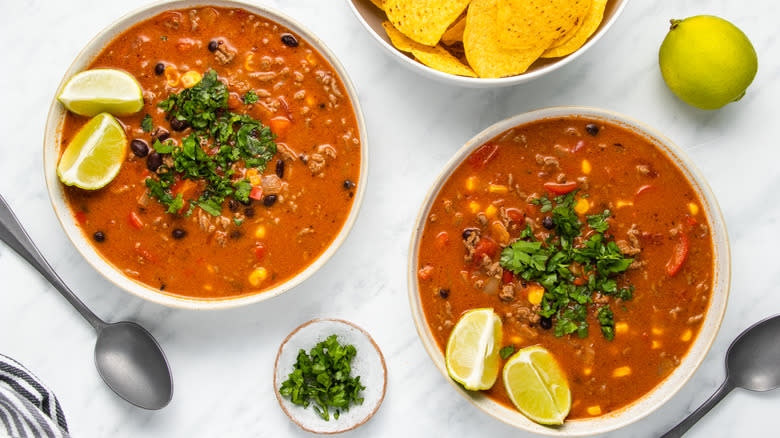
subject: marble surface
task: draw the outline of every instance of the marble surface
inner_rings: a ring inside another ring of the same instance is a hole
[[[272,392],[272,362],[281,340],[300,323],[319,316],[348,319],[369,330],[387,358],[389,381],[385,403],[371,422],[346,435],[355,437],[428,436],[530,437],[478,411],[456,393],[434,367],[419,341],[410,315],[406,287],[406,261],[412,224],[423,196],[440,169],[456,149],[476,133],[496,121],[521,112],[552,105],[590,105],[623,112],[661,130],[686,150],[709,180],[723,210],[730,233],[733,263],[732,295],[720,334],[699,372],[669,403],[648,417],[609,437],[647,437],[660,435],[710,395],[724,378],[723,356],[733,337],[753,322],[780,311],[775,250],[780,243],[776,229],[780,215],[778,180],[777,102],[780,98],[780,50],[776,19],[780,8],[774,0],[731,1],[727,0],[632,1],[609,33],[588,53],[562,69],[526,85],[497,90],[462,89],[428,80],[399,65],[370,39],[342,0],[264,0],[310,27],[330,46],[351,74],[365,112],[371,152],[367,193],[357,224],[337,255],[305,284],[280,297],[245,308],[212,312],[175,310],[148,303],[113,287],[82,260],[63,234],[46,196],[41,163],[41,142],[46,113],[59,79],[82,46],[110,21],[143,4],[144,0],[113,2],[98,0],[50,1],[26,0],[0,3],[0,39],[3,43],[0,119],[0,189],[52,265],[90,307],[110,321],[129,319],[142,323],[156,336],[169,356],[175,378],[175,398],[164,411],[142,411],[120,400],[103,384],[93,365],[94,332],[30,266],[0,244],[0,350],[25,364],[58,393],[74,437],[259,437],[306,436],[282,413]],[[671,19],[704,13],[725,17],[740,26],[752,40],[759,55],[759,73],[744,99],[717,112],[702,112],[682,104],[666,89],[657,66],[657,51]],[[780,391],[759,394],[736,390],[686,435],[691,437],[775,435]]]

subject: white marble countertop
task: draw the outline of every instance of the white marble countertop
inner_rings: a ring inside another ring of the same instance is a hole
[[[347,435],[356,437],[429,436],[528,436],[478,411],[456,393],[435,368],[420,343],[410,315],[406,284],[407,251],[414,217],[431,182],[456,149],[477,132],[503,118],[540,107],[559,105],[590,105],[622,112],[657,128],[687,151],[708,179],[723,209],[731,239],[733,272],[731,297],[725,320],[713,348],[692,380],[666,405],[648,417],[610,436],[641,437],[659,436],[709,396],[724,378],[723,357],[733,337],[753,322],[780,311],[775,250],[780,244],[776,229],[780,215],[777,168],[780,157],[777,136],[780,64],[777,18],[780,8],[774,0],[730,1],[724,0],[632,1],[610,31],[590,51],[566,67],[526,85],[496,90],[461,89],[428,80],[397,64],[366,34],[343,0],[263,0],[308,26],[330,46],[351,74],[365,113],[371,152],[367,192],[357,224],[337,255],[305,284],[280,297],[241,309],[207,312],[176,310],[147,303],[114,287],[81,259],[64,235],[48,201],[42,172],[41,145],[46,112],[62,74],[85,43],[107,24],[147,0],[104,1],[100,0],[47,1],[26,0],[0,3],[0,39],[3,43],[0,119],[0,189],[46,257],[65,280],[94,311],[111,322],[129,318],[143,324],[157,337],[169,358],[176,381],[173,403],[161,411],[145,412],[122,401],[105,386],[93,366],[94,332],[31,267],[5,246],[0,244],[0,277],[3,283],[0,310],[0,351],[24,363],[57,393],[74,437],[259,437],[306,436],[280,410],[271,387],[273,360],[280,342],[295,326],[314,317],[337,317],[352,321],[370,331],[387,358],[389,381],[384,405],[370,422]],[[742,101],[715,112],[701,112],[680,102],[666,89],[658,69],[656,52],[668,28],[668,19],[711,13],[731,20],[747,33],[759,54],[759,73]],[[780,391],[758,393],[736,390],[686,436],[777,436],[775,416],[780,406]]]

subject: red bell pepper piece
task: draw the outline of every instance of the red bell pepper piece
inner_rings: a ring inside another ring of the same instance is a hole
[[[675,247],[671,258],[666,265],[666,271],[669,276],[675,276],[681,269],[688,255],[689,249],[689,241],[687,235],[683,233],[679,233],[680,239]]]
[[[467,160],[470,165],[476,169],[481,169],[491,160],[496,156],[498,150],[498,146],[493,144],[486,144],[479,148],[469,156]]]
[[[572,181],[573,182],[561,183],[554,183],[552,182],[544,183],[544,188],[553,194],[558,195],[563,195],[571,192],[577,188],[577,183]]]

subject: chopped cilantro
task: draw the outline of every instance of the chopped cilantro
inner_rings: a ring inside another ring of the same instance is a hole
[[[329,408],[333,408],[333,418],[338,419],[341,412],[349,410],[350,404],[363,404],[363,399],[359,393],[366,388],[360,383],[360,376],[351,377],[351,363],[357,352],[353,345],[340,345],[335,334],[318,344],[307,354],[305,350],[299,350],[296,362],[293,367],[293,372],[288,375],[288,379],[282,383],[279,392],[282,396],[289,398],[292,403],[306,407],[313,402],[313,408],[322,419],[329,422],[330,414]]]
[[[499,350],[499,354],[502,359],[505,360],[512,356],[513,355],[515,351],[515,347],[513,345],[509,345],[504,347]]]
[[[232,113],[227,109],[228,89],[218,78],[215,70],[209,70],[198,84],[177,94],[172,94],[157,105],[166,112],[169,118],[177,118],[192,128],[192,133],[178,145],[172,140],[161,142],[156,139],[152,146],[159,154],[170,154],[173,161],[173,166],[162,165],[156,176],[148,179],[146,183],[151,195],[168,208],[168,213],[179,212],[184,204],[184,198],[178,200],[169,192],[176,176],[183,180],[204,181],[206,186],[196,199],[188,199],[191,208],[184,214],[189,215],[195,205],[216,217],[222,213],[222,204],[228,196],[247,203],[252,186],[246,179],[235,181],[234,163],[241,161],[247,167],[263,172],[277,151],[273,133],[270,129],[248,115]]]
[[[151,132],[153,128],[153,122],[151,116],[147,113],[142,120],[141,125],[143,132]]]
[[[249,90],[244,94],[242,99],[245,104],[253,104],[259,101],[259,97],[254,90]]]
[[[605,234],[609,228],[607,218],[611,215],[608,210],[587,217],[586,221],[591,230],[588,238],[575,246],[575,239],[582,235],[583,224],[574,210],[576,191],[551,199],[544,196],[530,202],[540,206],[542,211],[550,212],[555,230],[545,242],[536,241],[529,225],[519,238],[503,249],[500,258],[500,265],[526,281],[536,281],[546,289],[538,313],[545,318],[555,318],[554,335],[561,336],[575,333],[580,337],[588,337],[587,313],[592,304],[592,295],[598,293],[626,301],[632,298],[634,289],[632,285],[618,287],[618,275],[626,271],[634,260],[623,255],[615,242],[606,238]],[[614,324],[611,311],[608,307],[598,307],[597,314],[604,337],[611,341],[614,336]],[[572,270],[574,263],[581,274],[575,275]]]

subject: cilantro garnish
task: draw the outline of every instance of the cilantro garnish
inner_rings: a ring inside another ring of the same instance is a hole
[[[262,173],[276,152],[275,136],[268,127],[248,115],[232,113],[227,109],[228,89],[218,78],[215,70],[209,70],[198,84],[177,94],[173,94],[157,105],[167,112],[167,117],[178,119],[192,128],[192,133],[183,139],[180,146],[172,140],[153,142],[153,148],[157,153],[170,155],[173,160],[173,166],[163,164],[157,171],[156,178],[147,178],[146,183],[151,195],[168,208],[167,212],[189,215],[196,205],[211,215],[218,216],[222,211],[222,204],[228,196],[242,202],[247,203],[252,186],[247,179],[235,180],[233,164],[240,161],[247,168],[254,168]],[[170,191],[177,178],[181,180],[186,179],[205,182],[205,187],[196,198],[184,200],[181,193],[175,195]],[[185,212],[181,212],[186,200],[191,207]]]
[[[251,104],[255,103],[259,101],[259,97],[254,90],[249,90],[243,95],[242,99],[245,105],[246,104]]]
[[[545,242],[535,240],[531,228],[527,227],[516,240],[503,250],[500,257],[500,265],[525,280],[539,282],[545,289],[539,313],[542,317],[555,318],[554,334],[558,337],[574,333],[583,338],[588,336],[587,316],[589,308],[597,305],[593,303],[592,296],[596,293],[625,300],[631,300],[634,286],[618,287],[617,276],[627,270],[634,260],[623,256],[616,243],[604,236],[609,228],[610,211],[606,210],[599,214],[587,216],[586,221],[592,232],[588,239],[574,247],[574,239],[582,235],[583,224],[573,209],[576,192],[558,196],[552,200],[544,196],[531,202],[541,206],[542,212],[550,212],[554,231]],[[596,310],[602,333],[607,340],[614,338],[614,323],[612,311],[607,306],[599,306]],[[575,262],[583,274],[575,275],[570,268]]]
[[[363,400],[359,393],[366,388],[360,382],[360,376],[351,377],[351,363],[356,354],[356,348],[352,345],[340,345],[335,334],[318,344],[307,354],[305,350],[299,350],[296,362],[293,367],[293,372],[288,375],[288,379],[282,383],[278,392],[283,396],[287,397],[295,404],[307,407],[314,401],[313,408],[322,419],[328,422],[330,417],[329,408],[334,408],[333,417],[338,420],[341,411],[347,411],[351,404],[362,404]]]
[[[512,356],[512,354],[516,351],[514,346],[512,345],[507,345],[499,350],[499,354],[502,359],[505,360]]]
[[[141,125],[143,132],[151,132],[153,128],[153,121],[150,115],[146,114],[142,120]]]

